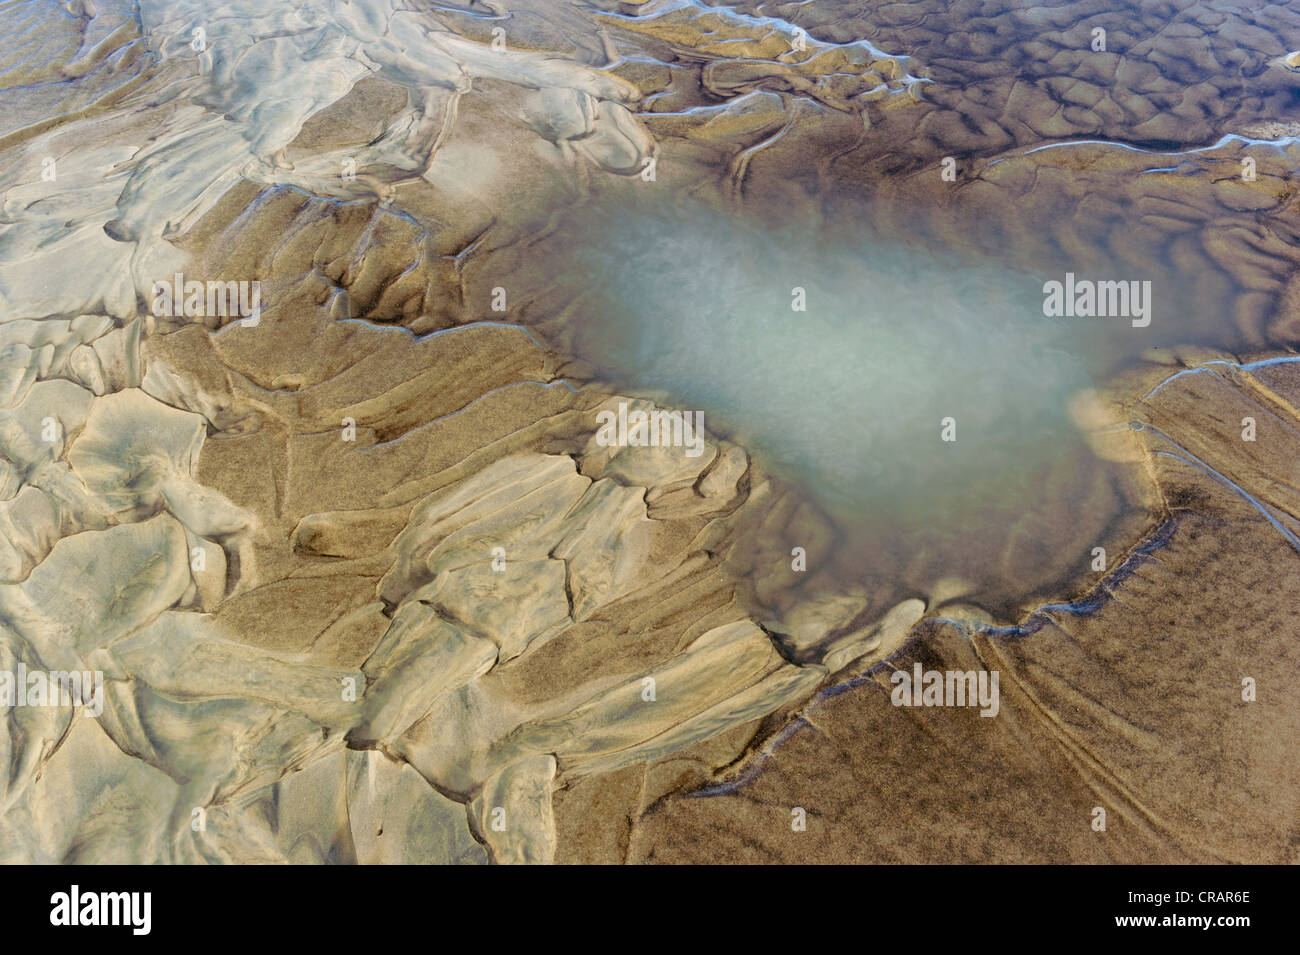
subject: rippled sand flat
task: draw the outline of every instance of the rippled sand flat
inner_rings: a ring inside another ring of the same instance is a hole
[[[37,0],[0,6],[0,673],[87,673],[82,699],[6,705],[1,852],[6,862],[1296,862],[1295,591],[1300,579],[1297,316],[1298,14],[1285,5],[883,2],[743,3],[504,0],[492,3]],[[914,669],[999,675],[996,707],[898,705],[893,675]],[[1131,309],[1115,316],[1050,315],[1044,293],[1066,279],[1136,283]],[[637,415],[678,426],[662,447],[627,439]]]

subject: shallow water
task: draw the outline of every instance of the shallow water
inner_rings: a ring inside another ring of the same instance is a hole
[[[1252,26],[1211,43],[1260,97],[1190,95],[1202,66],[1168,54],[1163,11],[1135,6],[1156,53],[1091,55],[1083,19],[1044,28],[1037,13],[936,35],[903,4],[792,4],[778,18],[686,0],[630,5],[541,0],[457,7],[412,0],[45,2],[0,7],[0,27],[37,38],[0,51],[0,521],[0,643],[10,659],[106,667],[107,718],[95,727],[64,713],[10,713],[14,766],[3,854],[40,861],[89,857],[278,860],[307,850],[275,812],[329,793],[301,831],[340,832],[339,819],[368,820],[319,857],[378,857],[370,831],[403,842],[400,820],[445,820],[427,854],[544,861],[556,853],[551,793],[584,776],[651,762],[779,712],[843,667],[889,659],[925,613],[980,620],[973,603],[1011,622],[1044,599],[1097,587],[1157,512],[1152,476],[1099,457],[1076,421],[1081,398],[1165,346],[1277,350],[1296,236],[1288,226],[1295,139],[1223,135],[1282,115],[1294,81]],[[704,413],[707,429],[741,445],[714,459],[598,454],[588,413],[610,391]],[[184,278],[265,283],[262,325],[150,310],[154,282]],[[1069,318],[1044,313],[1045,282],[1082,279],[1151,283],[1150,314]],[[130,826],[100,826],[103,801],[72,804],[37,787],[62,773],[62,792],[139,794]],[[524,824],[500,836],[483,824],[499,797]],[[1172,376],[1207,354],[1160,354],[1144,371]],[[739,733],[700,765],[728,766],[747,744]],[[214,807],[212,835],[193,836],[188,813]],[[659,802],[649,774],[626,819]],[[807,577],[787,573],[792,547],[809,548]],[[1166,155],[1096,137],[1190,147]],[[1257,154],[1260,181],[1242,181],[1242,151]],[[361,674],[361,709],[336,689]],[[959,179],[938,178],[946,152],[959,158]],[[106,829],[140,846],[96,844]],[[643,696],[651,672],[668,692]]]
[[[576,347],[618,388],[657,394],[662,405],[704,411],[707,428],[746,445],[771,472],[807,490],[841,530],[846,573],[863,577],[897,577],[902,591],[954,574],[979,583],[979,598],[996,607],[1029,581],[1041,584],[1045,564],[1066,577],[1085,569],[1120,508],[1117,465],[1096,458],[1068,412],[1071,398],[1094,386],[1122,354],[1132,359],[1152,344],[1152,328],[1134,328],[1129,318],[1054,318],[1043,315],[1042,276],[876,236],[809,226],[778,227],[704,210],[660,207],[582,221],[572,266],[591,290],[573,314],[580,325]]]
[[[839,557],[849,578],[868,577],[901,595],[953,574],[973,582],[971,593],[991,606],[1089,577],[1092,547],[1122,545],[1116,526],[1136,516],[1124,473],[1094,456],[1069,414],[1069,401],[1161,345],[1239,346],[1240,332],[1224,315],[1241,289],[1213,270],[1189,270],[1169,248],[1144,240],[1148,210],[1102,191],[1082,205],[1052,182],[1084,181],[1119,151],[1144,162],[1153,181],[1196,182],[1200,150],[1162,154],[1127,145],[1080,142],[1026,148],[1038,192],[1024,199],[1028,217],[1078,206],[1081,229],[1039,224],[1041,245],[1000,223],[970,215],[942,229],[922,216],[877,223],[874,198],[859,185],[821,186],[784,205],[760,199],[736,206],[674,199],[633,179],[608,202],[582,200],[536,250],[551,258],[573,328],[562,337],[614,389],[666,394],[668,402],[704,411],[709,429],[746,445],[770,471],[808,491],[842,533]],[[498,52],[444,30],[428,32],[421,12],[396,3],[324,5],[272,11],[241,1],[211,15],[201,4],[146,3],[140,14],[156,58],[179,69],[149,114],[167,133],[139,148],[138,108],[120,109],[98,124],[98,140],[65,127],[4,175],[12,215],[0,232],[0,302],[16,317],[100,311],[128,320],[153,281],[184,264],[167,238],[191,226],[241,177],[290,185],[333,200],[366,200],[381,181],[417,177],[431,155],[439,158],[423,178],[474,203],[492,194],[536,192],[539,210],[558,202],[547,186],[518,185],[521,166],[501,167],[499,158],[515,151],[513,127],[483,129],[493,148],[445,141],[465,93],[484,81],[519,84],[528,144],[565,137],[607,176],[638,169],[655,144],[633,121],[637,89],[584,63],[600,61],[592,49],[569,61],[535,55],[514,23],[521,46]],[[383,135],[361,148],[282,154],[310,119],[339,101],[365,75],[376,75],[410,97]],[[1044,316],[1043,283],[1081,278],[1151,282],[1151,325],[1137,328],[1126,318]],[[70,212],[43,199],[38,170],[45,154],[56,155],[79,200]],[[710,100],[679,102],[648,100],[645,122],[675,122],[716,109]],[[827,46],[820,55],[854,61],[886,56],[872,46]],[[745,15],[727,15],[712,25],[746,36],[754,25]],[[471,33],[494,21],[445,11]],[[338,176],[342,159],[370,172],[357,181]],[[665,5],[666,21],[702,13]],[[984,170],[992,182],[1005,173],[1001,156]],[[593,137],[582,130],[597,112],[606,117]],[[860,108],[856,100],[831,98],[834,109]],[[654,20],[609,20],[637,30]]]

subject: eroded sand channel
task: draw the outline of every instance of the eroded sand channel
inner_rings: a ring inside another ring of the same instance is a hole
[[[16,5],[3,13],[32,42],[5,55],[0,294],[3,317],[3,630],[9,667],[103,672],[103,711],[91,718],[70,706],[11,709],[5,843],[14,858],[37,860],[546,860],[583,850],[629,852],[627,835],[574,836],[562,806],[605,793],[628,820],[768,740],[833,677],[850,679],[950,620],[1012,622],[1045,598],[1107,589],[1145,529],[1212,498],[1168,481],[1169,448],[1206,464],[1293,534],[1283,444],[1220,447],[1247,414],[1286,432],[1288,367],[1227,361],[1284,354],[1294,340],[1292,142],[1276,124],[1293,76],[1263,39],[1238,63],[1269,96],[1227,101],[1214,138],[1192,123],[1185,144],[1169,133],[1205,96],[1167,99],[1187,77],[1125,68],[1081,40],[1067,57],[1129,111],[1075,103],[1090,90],[1041,79],[1029,94],[928,70],[922,55],[856,34],[686,2],[594,9],[559,2],[463,11],[376,1],[263,10],[262,4]],[[705,413],[700,453],[600,443],[597,416],[650,392],[662,406]],[[1043,314],[1043,283],[1067,278],[1152,283],[1131,315],[1068,319]],[[186,280],[236,289],[223,315],[187,305]],[[1143,145],[1054,143],[1104,133]],[[158,282],[171,282],[170,308],[156,308]]]

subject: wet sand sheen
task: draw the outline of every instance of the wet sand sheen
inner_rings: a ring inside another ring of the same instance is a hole
[[[702,409],[709,428],[749,448],[767,470],[805,489],[835,523],[839,541],[816,559],[835,563],[843,579],[892,595],[886,605],[911,594],[928,594],[945,578],[969,600],[1011,620],[1038,599],[1095,582],[1094,546],[1120,556],[1149,517],[1132,468],[1096,456],[1070,411],[1119,361],[1133,362],[1155,337],[1123,316],[1065,319],[1044,316],[1040,278],[989,262],[836,228],[769,224],[728,213],[635,205],[576,217],[565,231],[581,238],[565,263],[574,286],[585,289],[562,334],[616,393],[642,393],[664,407]],[[812,543],[793,528],[784,551]]]
[[[110,675],[102,723],[59,712],[16,712],[6,852],[33,860],[548,861],[600,842],[570,830],[588,793],[618,793],[617,826],[731,764],[778,729],[833,676],[918,652],[1015,656],[998,632],[960,628],[1098,583],[1090,548],[1106,546],[1108,571],[1158,518],[1160,547],[1181,542],[1167,508],[1221,507],[1176,468],[1204,461],[1289,529],[1279,444],[1262,465],[1215,431],[1220,409],[1286,416],[1254,377],[1181,378],[1144,403],[1157,382],[1230,348],[1279,349],[1294,339],[1288,141],[1231,140],[1173,157],[1097,143],[1021,150],[1105,124],[1164,141],[1205,93],[1144,119],[1171,79],[1061,48],[1088,83],[1040,84],[1009,110],[1012,136],[995,128],[998,82],[954,82],[948,56],[934,84],[921,62],[882,49],[834,24],[796,52],[793,22],[675,1],[607,12],[538,0],[508,16],[386,2],[208,5],[181,1],[51,13],[42,55],[3,60],[22,107],[4,130],[0,237],[4,571],[0,597],[6,663],[102,666]],[[706,414],[710,432],[698,458],[600,446],[597,415],[638,393]],[[1066,274],[1153,282],[1157,309],[1151,326],[1042,316],[1042,284]],[[151,283],[174,275],[265,284],[261,322],[148,312]],[[1253,48],[1246,60],[1272,99],[1214,113],[1251,120],[1275,110],[1290,79]],[[91,798],[105,781],[131,825],[106,833]],[[1062,710],[1091,712],[1086,665],[1054,697]],[[1090,91],[1108,68],[1125,118]],[[1141,575],[1107,576],[1095,594],[1121,583],[1142,607]],[[1072,659],[1037,617],[1032,646]],[[1103,742],[1147,738],[1103,717]],[[194,805],[211,809],[205,835],[188,827]],[[938,178],[948,152],[960,158],[958,182]],[[1245,153],[1260,162],[1256,181],[1240,181]],[[346,678],[365,687],[357,701],[337,698]],[[807,574],[791,569],[792,547],[808,549]],[[1120,612],[1099,595],[1084,618]]]

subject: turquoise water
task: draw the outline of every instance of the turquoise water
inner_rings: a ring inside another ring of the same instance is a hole
[[[852,574],[890,582],[903,592],[952,573],[975,582],[992,604],[1049,576],[1083,570],[1121,505],[1115,465],[1096,459],[1067,411],[1071,397],[1090,387],[1119,354],[1138,354],[1153,337],[1124,318],[1049,318],[1043,314],[1043,277],[844,230],[763,224],[709,210],[659,207],[585,221],[572,267],[587,277],[576,345],[615,387],[653,395],[669,406],[703,410],[707,428],[751,448],[766,469],[806,491],[841,532],[839,556]],[[796,310],[801,289],[806,310]]]

